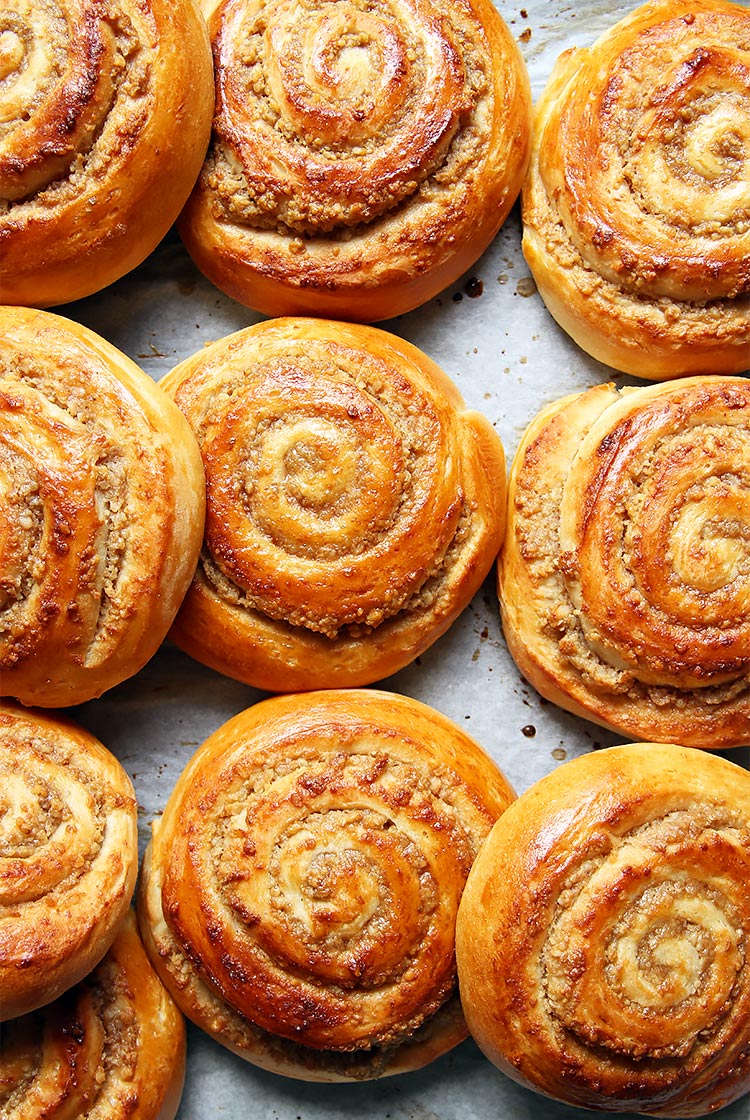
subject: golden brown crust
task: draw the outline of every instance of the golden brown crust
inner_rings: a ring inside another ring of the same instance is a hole
[[[199,451],[188,425],[171,400],[124,355],[86,328],[44,311],[0,307],[0,533],[0,691],[30,705],[68,706],[90,699],[139,670],[164,638],[191,578],[199,551],[205,511],[203,474]]]
[[[504,527],[505,466],[501,442],[486,418],[466,408],[455,386],[432,361],[410,344],[375,328],[308,319],[285,319],[261,323],[224,339],[181,363],[160,383],[186,415],[200,443],[207,479],[206,535],[201,563],[172,630],[173,641],[197,659],[226,674],[271,692],[359,685],[383,678],[411,661],[445,631],[478,590],[499,549]]]
[[[508,533],[499,564],[499,591],[505,635],[512,655],[525,675],[543,695],[571,711],[631,736],[709,748],[734,746],[750,742],[750,580],[746,532],[750,478],[750,384],[742,378],[694,377],[645,388],[618,390],[607,384],[549,405],[529,426],[516,455],[510,477]]]
[[[701,1116],[727,1105],[750,1089],[750,913],[746,883],[750,869],[750,777],[745,770],[717,756],[671,745],[644,743],[606,749],[567,763],[524,793],[496,824],[470,873],[458,914],[457,947],[460,988],[469,1029],[486,1055],[511,1077],[552,1097],[581,1107],[671,1117]]]
[[[91,974],[54,1003],[40,1011],[15,1020],[5,1028],[0,1041],[0,1114],[7,1120],[44,1116],[48,1120],[173,1120],[179,1104],[184,1078],[185,1054],[185,1022],[150,965],[137,932],[135,917],[132,911],[124,919],[115,940],[106,957]]]
[[[103,7],[89,0],[58,0],[53,4],[14,0],[0,12],[0,122],[0,302],[43,307],[76,299],[100,289],[139,264],[170,228],[196,180],[208,144],[213,107],[213,76],[207,28],[194,0],[116,0]]]
[[[493,822],[515,796],[495,764],[460,728],[421,703],[396,695],[366,690],[332,691],[268,699],[226,723],[200,748],[180,778],[153,835],[141,877],[139,920],[153,964],[184,1013],[223,1044],[257,1065],[300,1079],[330,1081],[372,1078],[418,1068],[465,1038],[463,1019],[455,999],[454,924],[458,902],[471,862]]]
[[[718,0],[661,0],[638,8],[586,50],[569,49],[561,56],[535,112],[533,154],[523,193],[524,253],[546,305],[560,325],[589,353],[617,369],[654,380],[692,373],[736,373],[748,368],[750,347],[750,174],[747,89],[750,78],[750,14],[746,7]]]
[[[218,92],[213,141],[201,176],[179,223],[189,253],[209,279],[234,298],[269,315],[309,314],[373,322],[407,311],[431,298],[465,271],[491,242],[517,196],[528,161],[530,141],[530,93],[523,60],[513,39],[490,0],[382,0],[364,7],[354,2],[311,4],[298,0],[223,0],[209,15]]]
[[[135,796],[131,782],[119,762],[90,734],[66,721],[3,703],[0,707],[0,1021],[13,1018],[50,1002],[89,972],[108,949],[132,897],[138,862]]]

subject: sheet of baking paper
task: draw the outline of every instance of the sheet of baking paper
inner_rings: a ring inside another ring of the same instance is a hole
[[[462,280],[423,308],[383,325],[425,350],[456,381],[468,404],[484,412],[498,429],[510,460],[526,423],[546,402],[605,380],[627,381],[585,355],[556,327],[541,302],[520,252],[520,225],[517,207],[489,250]],[[178,1120],[350,1120],[356,1116],[372,1120],[572,1120],[592,1115],[549,1102],[521,1089],[494,1069],[470,1041],[422,1072],[376,1083],[348,1086],[309,1085],[267,1074],[237,1059],[191,1027],[186,1090]],[[452,630],[413,665],[381,684],[428,702],[464,727],[492,754],[519,793],[566,759],[618,741],[617,737],[555,709],[525,684],[506,652],[499,623],[494,581],[491,577]],[[260,698],[260,693],[206,670],[167,644],[137,677],[72,713],[116,753],[134,779],[140,807],[141,847],[146,843],[149,827],[193,751],[220,723]],[[170,236],[141,268],[100,295],[60,309],[106,336],[157,379],[204,344],[261,318],[222,296],[197,274],[175,235]],[[498,8],[519,41],[530,71],[534,96],[538,96],[559,52],[570,45],[585,45],[631,8],[602,0],[560,5],[543,0],[525,0],[522,6],[497,0]],[[728,1120],[749,1120],[747,1097],[721,1114]],[[733,759],[747,764],[746,752],[733,752]]]

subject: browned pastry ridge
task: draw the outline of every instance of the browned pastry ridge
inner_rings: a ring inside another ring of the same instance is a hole
[[[455,988],[454,919],[465,880],[478,847],[515,794],[490,758],[454,724],[422,703],[393,694],[368,690],[331,690],[269,699],[231,719],[203,744],[182,774],[153,833],[141,875],[139,918],[144,942],[156,970],[185,1014],[229,1049],[263,1068],[305,1081],[339,1081],[374,1078],[421,1067],[467,1037]]]
[[[178,1108],[184,1077],[185,1055],[185,1028],[183,1018],[152,969],[139,938],[134,913],[126,914],[112,947],[97,968],[71,990],[44,1009],[7,1023],[0,1034],[0,1114],[4,1120],[133,1120],[173,1120]]]
[[[465,608],[491,568],[502,541],[505,515],[505,470],[502,443],[487,419],[466,407],[455,386],[433,362],[413,346],[377,328],[309,319],[270,320],[227,337],[184,361],[160,383],[183,410],[200,443],[207,479],[206,535],[200,565],[170,634],[176,643],[204,664],[262,689],[279,692],[368,684],[400,669],[436,640]]]
[[[559,1100],[585,1108],[668,1117],[699,1117],[725,1106],[750,1090],[750,774],[720,756],[672,745],[641,743],[597,751],[565,764],[527,790],[497,822],[470,872],[457,918],[457,955],[461,996],[470,1031],[488,1057],[515,1080]]]
[[[571,49],[562,54],[535,111],[533,154],[523,192],[524,254],[549,311],[582,348],[608,365],[644,378],[659,379],[694,373],[738,373],[750,365],[750,9],[720,0],[660,0],[643,5],[585,50]]]
[[[525,676],[544,696],[567,709],[632,737],[713,748],[750,743],[750,383],[743,378],[695,377],[620,392],[605,384],[551,404],[530,424],[515,457],[510,477],[508,530],[499,565],[499,590],[504,630],[510,651]]]
[[[47,1004],[78,981],[97,964],[110,946],[134,891],[138,860],[135,799],[132,784],[119,762],[90,734],[66,721],[49,718],[41,713],[0,702],[0,1022]]]
[[[213,76],[208,32],[195,0],[78,0],[5,0],[0,11],[0,302],[43,307],[76,299],[103,288],[140,263],[163,237],[178,214],[195,181],[207,149],[213,108]]]
[[[0,693],[31,705],[66,706],[89,700],[138,671],[163,641],[195,569],[203,532],[205,484],[199,450],[184,417],[157,385],[124,355],[88,329],[50,313],[22,308],[0,308]]]
[[[361,321],[381,320],[414,308],[438,293],[474,263],[499,230],[519,192],[529,157],[531,104],[528,80],[520,51],[491,0],[376,0],[364,5],[354,0],[262,0],[206,0],[216,76],[216,110],[212,143],[201,176],[180,220],[181,235],[196,264],[214,284],[239,301],[269,315],[311,314]]]

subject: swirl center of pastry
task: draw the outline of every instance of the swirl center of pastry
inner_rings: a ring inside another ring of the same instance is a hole
[[[631,916],[634,922],[628,927],[626,923],[613,945],[613,973],[624,996],[641,1007],[667,1009],[694,995],[705,981],[705,971],[712,947],[702,926],[691,920],[684,907],[677,905],[677,914],[653,923],[647,912],[649,899],[645,898]],[[701,915],[716,932],[721,919],[703,906]]]
[[[747,155],[747,137],[739,132],[737,106],[721,102],[702,115],[686,133],[684,148],[686,161],[692,171],[709,182],[715,182],[724,176],[737,172],[745,162]]]
[[[338,27],[339,20],[331,21],[329,16],[315,35],[309,56],[308,79],[329,97],[336,97],[354,103],[359,102],[361,107],[357,117],[372,112],[376,104],[374,84],[377,88],[388,76],[375,37],[368,30],[362,31],[353,26],[346,28]],[[389,66],[391,72],[399,67]]]
[[[283,470],[287,498],[293,498],[301,506],[320,510],[325,506],[331,513],[346,495],[353,450],[352,446],[342,446],[342,442],[333,426],[318,424],[313,431],[309,430],[303,433],[300,438],[290,438],[288,434],[279,434],[277,438]]]
[[[715,592],[727,587],[740,577],[747,578],[750,573],[750,526],[730,494],[723,499],[721,516],[717,518],[715,501],[710,498],[703,502],[690,503],[679,512],[672,538],[674,567],[677,575],[686,585],[707,593]],[[747,610],[749,594],[746,589],[743,605]],[[739,504],[745,504],[739,494]]]
[[[260,434],[246,484],[250,516],[267,538],[286,553],[307,557],[312,549],[322,558],[359,553],[391,523],[397,505],[399,473],[402,455],[385,417],[370,409],[366,416],[353,407],[349,413],[329,418],[312,415],[289,415],[283,423],[274,424]]]
[[[284,961],[298,969],[348,987],[370,988],[401,972],[410,950],[422,942],[431,907],[428,884],[422,882],[425,870],[421,856],[408,836],[381,812],[347,803],[358,799],[347,783],[333,794],[327,788],[336,780],[326,771],[315,777],[316,798],[302,813],[298,782],[285,780],[249,814],[234,841],[223,850],[220,872],[229,907],[252,932],[259,949],[269,960]],[[282,800],[287,806],[279,829],[269,831],[269,812],[278,814]]]
[[[302,38],[296,25],[293,30],[285,21],[277,24],[272,39],[278,60],[278,73],[271,67],[271,87],[284,103],[287,112],[299,133],[315,136],[334,148],[369,141],[399,108],[408,84],[404,81],[409,69],[403,41],[395,29],[377,15],[360,10],[346,2],[325,6],[307,18]]]
[[[362,855],[353,848],[344,848],[338,851],[324,850],[315,852],[307,865],[304,874],[301,893],[306,902],[311,925],[327,935],[335,927],[339,934],[350,936],[361,931],[376,908],[380,892],[378,878]]]
[[[735,864],[739,848],[737,834],[708,826],[686,842],[676,840],[684,817],[679,814],[653,822],[644,832],[616,845],[612,851],[583,865],[561,896],[565,901],[548,942],[545,961],[546,988],[551,1010],[564,1026],[584,1040],[633,1057],[687,1056],[700,1035],[705,1038],[718,1027],[743,967],[742,932],[731,897],[725,893],[724,871]],[[722,873],[702,879],[692,872],[696,857],[695,844],[710,863],[722,868]],[[667,859],[663,847],[671,848]]]

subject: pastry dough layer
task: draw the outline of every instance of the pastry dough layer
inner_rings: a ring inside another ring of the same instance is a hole
[[[750,778],[747,771],[718,756],[666,744],[640,743],[598,751],[565,764],[524,793],[497,822],[471,870],[457,917],[457,954],[461,995],[469,1028],[486,1055],[515,1080],[561,1101],[585,1108],[672,1117],[704,1116],[732,1102],[750,1089],[750,909],[747,886],[750,863]]]
[[[53,720],[38,712],[0,703],[0,1021],[13,1018],[48,1003],[79,980],[97,964],[111,944],[134,890],[138,859],[135,798],[131,782],[119,762],[92,735],[61,719]]]
[[[5,1120],[22,1120],[43,1116],[47,1120],[172,1120],[176,1114],[184,1080],[185,1052],[185,1022],[152,969],[139,938],[134,913],[126,914],[112,947],[98,967],[70,991],[40,1011],[18,1018],[4,1028],[0,1050],[0,1113]]]
[[[140,670],[164,638],[191,578],[200,546],[205,512],[204,479],[199,451],[188,425],[171,400],[124,355],[88,329],[47,312],[0,307],[0,672],[0,692],[30,705],[65,706],[87,701]]]
[[[645,378],[660,379],[695,373],[735,373],[747,369],[750,359],[750,18],[747,7],[718,0],[661,1],[643,5],[585,50],[572,49],[563,53],[536,108],[532,160],[523,192],[524,252],[544,301],[559,324],[590,354],[617,369]]]
[[[501,543],[504,526],[505,467],[502,444],[486,418],[466,408],[455,386],[433,362],[413,346],[376,328],[310,319],[270,320],[227,337],[183,362],[160,383],[186,415],[201,448],[207,481],[206,535],[200,565],[171,633],[177,644],[199,660],[228,675],[272,692],[367,684],[401,668],[436,640],[469,602],[490,569]]]
[[[362,321],[382,320],[422,304],[462,274],[484,250],[502,224],[521,187],[530,145],[530,93],[523,61],[513,38],[490,0],[378,0],[364,5],[353,0],[251,0],[227,0],[207,4],[216,71],[216,110],[212,143],[200,178],[180,221],[180,230],[192,257],[212,282],[239,301],[270,315],[310,314]]]
[[[213,105],[211,53],[206,27],[194,0],[111,0],[105,5],[92,0],[6,0],[0,13],[0,302],[42,307],[67,302],[99,290],[139,264],[167,232],[192,188],[208,146]]]
[[[620,390],[607,384],[551,404],[530,425],[517,452],[510,479],[508,533],[499,565],[499,590],[505,635],[511,652],[524,674],[546,697],[576,713],[631,736],[704,747],[732,746],[750,742],[750,611],[750,505],[750,386],[742,378],[694,377],[645,388]]]
[[[455,995],[454,927],[458,902],[470,866],[488,830],[514,794],[490,758],[453,723],[418,702],[378,691],[331,690],[266,700],[229,721],[204,743],[183,773],[154,832],[142,875],[138,917],[153,964],[185,1013],[220,1042],[257,1065],[304,1080],[336,1081],[371,1078],[418,1068],[466,1037]]]

